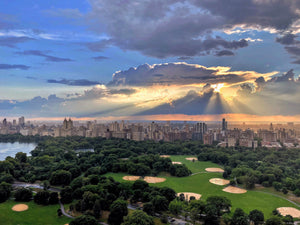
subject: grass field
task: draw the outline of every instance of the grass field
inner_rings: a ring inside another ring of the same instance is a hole
[[[218,165],[211,162],[192,162],[185,159],[185,158],[190,156],[171,156],[172,161],[176,161],[184,163],[193,173],[202,172],[191,176],[181,178],[175,177],[166,176],[162,175],[161,177],[165,177],[166,181],[162,183],[152,184],[150,185],[161,187],[165,186],[173,188],[177,192],[192,192],[201,194],[204,200],[208,197],[213,195],[217,195],[224,196],[230,199],[232,203],[232,209],[238,208],[242,208],[245,212],[249,213],[251,210],[256,209],[260,210],[264,213],[266,218],[268,218],[272,215],[272,211],[276,208],[281,207],[293,207],[297,208],[296,206],[284,199],[271,195],[267,193],[261,193],[253,191],[249,191],[244,194],[233,194],[221,191],[225,187],[209,183],[209,179],[214,178],[222,178],[222,173],[209,173],[205,172],[205,168],[210,167],[222,167]],[[116,180],[121,182],[125,182],[122,177],[129,174],[119,173],[109,173],[104,176],[111,176]]]
[[[1,214],[0,219],[0,224],[7,225],[20,225],[18,224],[27,225],[62,225],[67,224],[72,220],[64,216],[58,217],[57,214],[57,210],[59,207],[59,205],[40,206],[31,201],[26,203],[30,208],[26,211],[20,212],[16,212],[11,209],[15,204],[19,204],[23,202],[17,202],[10,200],[0,204],[0,210]]]

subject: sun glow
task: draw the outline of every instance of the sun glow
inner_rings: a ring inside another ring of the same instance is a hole
[[[214,88],[214,92],[220,92],[221,88],[225,87],[224,86],[224,83],[220,83],[216,84],[210,86],[213,88]]]

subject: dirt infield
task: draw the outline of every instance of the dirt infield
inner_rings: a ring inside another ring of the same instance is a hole
[[[172,162],[172,164],[183,164],[180,162]]]
[[[219,168],[206,168],[205,170],[208,172],[218,172],[222,173],[225,171],[223,169]]]
[[[28,210],[29,206],[28,208],[28,205],[24,204],[16,204],[18,205],[14,205],[12,208],[13,211],[15,211],[19,212]]]
[[[217,185],[226,185],[230,183],[230,181],[228,180],[223,179],[219,178],[213,178],[209,180],[209,182]]]
[[[160,157],[165,158],[169,158],[171,156],[169,155],[160,155]]]
[[[186,160],[193,161],[194,160],[195,161],[199,160],[195,157],[189,157],[191,158],[186,158]]]
[[[229,186],[225,188],[222,190],[225,192],[231,193],[238,194],[246,193],[247,191],[247,190],[232,186]]]
[[[144,179],[144,181],[146,181],[148,183],[157,183],[164,182],[166,179],[165,178],[153,177],[146,176]]]
[[[286,215],[290,215],[295,218],[300,218],[300,210],[297,209],[292,207],[279,207],[281,208],[277,208],[277,209],[281,215],[286,216]]]
[[[200,199],[202,195],[196,193],[186,192],[181,192],[176,194],[178,195],[176,196],[180,196],[180,194],[184,194],[186,200],[189,200],[191,196],[194,196],[198,201]]]
[[[131,181],[135,181],[141,178],[139,177],[141,176],[125,176],[124,175],[123,180]]]

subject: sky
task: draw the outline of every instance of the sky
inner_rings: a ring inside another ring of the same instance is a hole
[[[0,118],[25,116],[34,119],[52,119],[68,117],[80,119],[201,120],[218,120],[224,116],[234,121],[300,121],[300,1],[296,0],[105,0],[67,0],[61,1],[27,0],[17,1],[0,0]]]

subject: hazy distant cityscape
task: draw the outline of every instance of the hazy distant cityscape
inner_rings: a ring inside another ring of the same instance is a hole
[[[46,124],[28,121],[22,116],[17,120],[9,121],[5,118],[0,125],[0,134],[14,134],[19,133],[25,136],[34,135],[60,137],[74,136],[93,137],[102,137],[107,139],[114,138],[118,138],[139,141],[149,140],[170,142],[179,141],[194,140],[201,141],[205,144],[209,145],[216,144],[221,147],[233,147],[238,146],[251,148],[255,149],[259,146],[270,148],[279,148],[283,147],[290,148],[298,148],[300,143],[300,125],[290,122],[283,124],[248,124],[244,123],[240,124],[230,124],[224,117],[222,121],[213,123],[199,122],[173,122],[168,121],[164,122],[142,122],[118,121],[102,123],[95,120],[85,122],[74,121],[70,118],[66,118],[60,123],[49,122]]]

